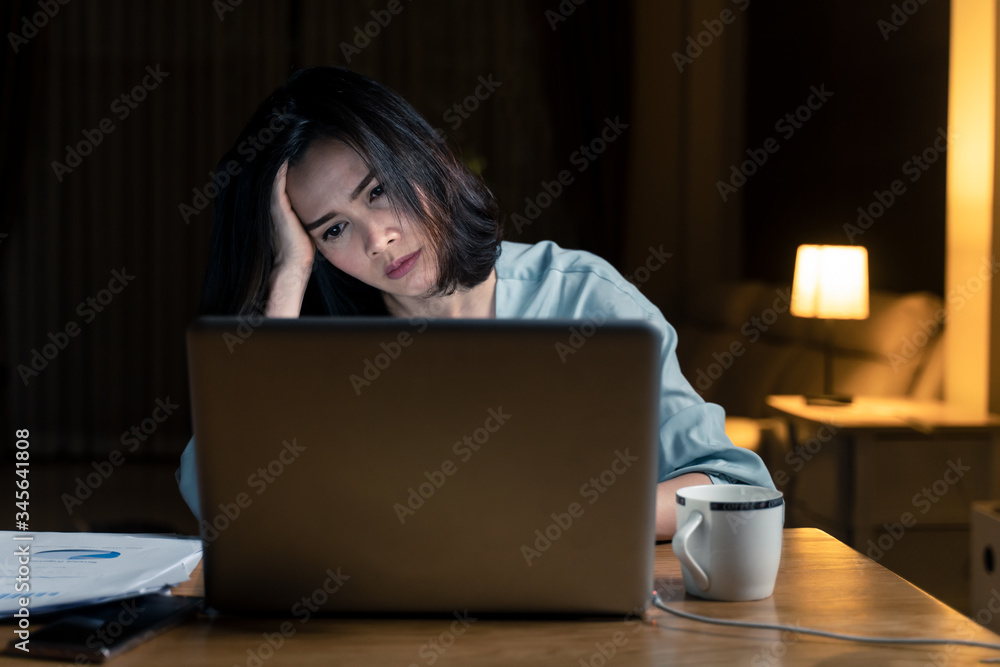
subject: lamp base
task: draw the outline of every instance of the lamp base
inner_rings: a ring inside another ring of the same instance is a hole
[[[805,401],[807,405],[811,405],[831,407],[845,407],[853,403],[853,397],[849,395],[839,394],[824,394],[822,395],[805,395]]]

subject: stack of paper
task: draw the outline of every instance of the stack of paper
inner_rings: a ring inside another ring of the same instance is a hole
[[[0,617],[10,617],[23,606],[21,598],[27,599],[29,612],[38,613],[125,598],[157,591],[187,581],[201,558],[202,544],[199,538],[168,536],[94,533],[20,532],[0,531],[0,543],[5,545],[0,563]]]

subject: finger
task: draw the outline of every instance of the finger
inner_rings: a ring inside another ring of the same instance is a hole
[[[294,216],[290,201],[285,188],[286,184],[287,163],[281,166],[274,180],[271,202],[272,215],[276,217],[276,221],[280,219],[286,219]]]
[[[288,163],[287,160],[280,165],[275,177],[273,185],[273,195],[279,197],[285,192]]]

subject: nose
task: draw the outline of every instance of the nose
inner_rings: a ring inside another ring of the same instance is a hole
[[[398,240],[400,236],[400,227],[394,219],[372,221],[369,227],[366,239],[366,254],[371,257],[375,257],[380,253],[385,251],[388,246]]]

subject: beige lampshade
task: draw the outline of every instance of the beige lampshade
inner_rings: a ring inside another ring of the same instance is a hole
[[[791,302],[791,312],[794,316],[833,319],[866,319],[869,313],[868,257],[866,248],[858,246],[802,245],[797,250]]]

